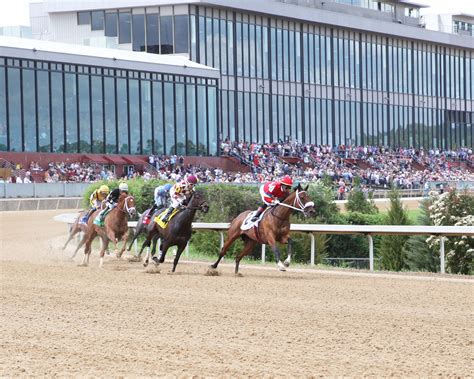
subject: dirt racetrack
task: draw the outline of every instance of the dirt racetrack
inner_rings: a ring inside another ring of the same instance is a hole
[[[233,277],[231,265],[223,265],[220,276],[205,276],[206,266],[198,263],[180,263],[177,274],[168,274],[170,263],[163,264],[159,275],[144,274],[141,264],[108,257],[102,270],[98,268],[97,252],[93,252],[90,268],[78,267],[79,255],[74,262],[67,258],[73,247],[64,252],[59,249],[66,237],[66,225],[53,221],[53,215],[68,212],[63,211],[14,212],[0,213],[1,263],[0,376],[94,376],[243,377],[384,376],[417,376],[468,377],[474,374],[473,317],[474,282],[467,278],[444,277],[447,280],[391,275],[341,275],[315,270],[290,270],[283,274],[274,268],[264,269],[242,266],[243,277]]]

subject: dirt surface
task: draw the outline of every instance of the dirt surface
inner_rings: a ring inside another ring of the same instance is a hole
[[[280,273],[275,268],[263,269],[242,266],[243,277],[235,277],[229,264],[222,266],[219,276],[205,276],[206,266],[195,263],[180,263],[177,274],[169,274],[170,262],[161,265],[161,274],[145,274],[142,265],[107,256],[103,269],[98,268],[97,252],[93,253],[89,268],[78,267],[81,255],[74,261],[69,259],[73,246],[64,252],[60,248],[66,238],[66,225],[51,220],[54,215],[68,211],[0,212],[1,269],[0,346],[0,376],[131,376],[282,377],[337,376],[451,376],[468,377],[474,373],[473,322],[474,281],[467,280],[418,280],[405,276],[338,275],[316,270],[297,270]]]

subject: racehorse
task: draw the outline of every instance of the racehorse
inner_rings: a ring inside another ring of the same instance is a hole
[[[75,235],[81,232],[85,235],[87,231],[88,227],[88,224],[83,224],[85,223],[80,222],[85,215],[89,212],[89,210],[85,210],[81,212],[80,212],[74,223],[71,227],[69,231],[69,236],[62,249],[63,250],[65,250],[70,241],[72,240]],[[75,258],[75,253],[74,255],[70,258]],[[103,204],[100,209],[101,211],[103,208]]]
[[[87,230],[87,225],[80,222],[80,221],[85,215],[88,211],[89,210],[85,210],[81,212],[80,212],[77,217],[74,223],[71,227],[69,231],[69,236],[62,249],[63,250],[65,250],[68,244],[73,238],[75,235],[81,232],[82,232],[84,236]]]
[[[285,200],[275,206],[267,209],[258,225],[247,230],[242,230],[241,226],[244,222],[251,211],[245,211],[238,215],[232,222],[228,230],[227,239],[216,262],[210,266],[210,269],[217,269],[219,263],[235,240],[240,237],[244,240],[244,249],[236,256],[235,274],[238,274],[239,266],[241,259],[245,256],[249,254],[257,243],[270,245],[275,255],[275,260],[280,271],[286,271],[286,267],[290,265],[292,253],[292,241],[290,237],[290,223],[289,218],[293,211],[298,211],[303,213],[305,217],[312,217],[315,213],[314,204],[310,199],[306,191],[308,187],[302,188],[299,184],[296,189],[287,196]],[[276,242],[284,244],[288,244],[288,255],[283,264],[280,258],[281,254]]]
[[[85,243],[84,256],[81,266],[86,266],[88,265],[91,252],[91,245],[94,239],[98,235],[101,239],[100,262],[99,266],[102,267],[104,254],[111,240],[115,245],[120,241],[124,242],[123,246],[120,252],[117,253],[117,257],[120,258],[126,248],[126,243],[128,236],[128,216],[133,217],[136,213],[134,197],[123,192],[118,199],[117,206],[111,210],[105,219],[104,227],[97,226],[93,222],[100,212],[96,210],[90,217],[88,221],[88,228],[87,233],[77,248],[76,251],[80,249]]]
[[[133,237],[128,246],[127,251],[130,251],[135,240],[143,233],[148,233],[152,231],[155,227],[155,217],[159,215],[165,208],[158,209],[151,215],[150,224],[143,224],[143,219],[147,216],[148,212],[151,208],[149,208],[144,212],[142,213],[138,219],[137,223],[137,227],[135,229],[133,233]],[[153,238],[153,249],[156,249],[156,244],[159,237],[158,232]],[[134,261],[139,261],[143,249],[141,249],[139,254],[131,259]]]
[[[166,253],[169,248],[173,246],[177,246],[177,250],[173,265],[172,272],[175,272],[178,263],[182,252],[185,248],[191,236],[192,230],[192,222],[198,209],[206,214],[210,208],[202,192],[196,191],[190,198],[187,206],[185,207],[170,220],[164,229],[157,225],[148,231],[146,240],[143,244],[139,254],[143,251],[144,247],[150,246],[152,240],[157,236],[162,240],[160,247],[160,258],[155,257],[156,247],[156,239],[154,242],[151,255],[154,262],[157,265],[164,262]],[[148,264],[149,260],[148,252],[144,262],[145,268]]]

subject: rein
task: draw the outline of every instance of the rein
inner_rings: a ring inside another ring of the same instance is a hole
[[[134,207],[128,207],[128,202],[126,201],[130,198],[132,198],[132,196],[127,196],[124,200],[124,204],[123,208],[120,208],[118,205],[117,207],[120,211],[124,213],[128,213],[130,216],[130,211],[132,210],[136,210],[136,208]]]
[[[301,191],[301,192],[297,190],[295,198],[293,202],[293,206],[285,203],[281,203],[277,204],[294,210],[296,211],[303,212],[304,212],[305,208],[309,207],[310,206],[314,206],[314,202],[310,201],[305,204],[302,202],[299,196],[301,193],[305,193],[307,191]],[[298,207],[294,206],[298,204]],[[273,212],[271,213],[275,216]]]

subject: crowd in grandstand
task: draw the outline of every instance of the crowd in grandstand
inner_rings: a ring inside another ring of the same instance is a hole
[[[354,182],[354,178],[359,177],[364,187],[386,188],[393,186],[403,189],[411,189],[422,188],[426,182],[437,181],[474,181],[474,174],[466,166],[474,167],[474,156],[471,148],[461,148],[454,150],[401,148],[393,149],[376,146],[342,146],[333,147],[325,145],[301,144],[296,142],[257,144],[259,143],[232,142],[227,140],[221,143],[221,154],[238,158],[242,165],[242,171],[226,172],[219,168],[185,165],[184,157],[175,155],[169,156],[149,156],[148,164],[123,174],[128,178],[142,176],[146,179],[156,178],[164,180],[176,181],[191,173],[197,176],[200,182],[229,183],[246,183],[267,181],[285,175],[291,175],[295,180],[309,182],[328,177],[332,180],[342,198]],[[50,163],[48,167],[43,168],[36,162],[32,162],[27,172],[11,179],[12,182],[22,183],[34,181],[30,172],[42,172],[44,182],[93,182],[106,179],[115,179],[115,174],[102,166],[92,163]]]

